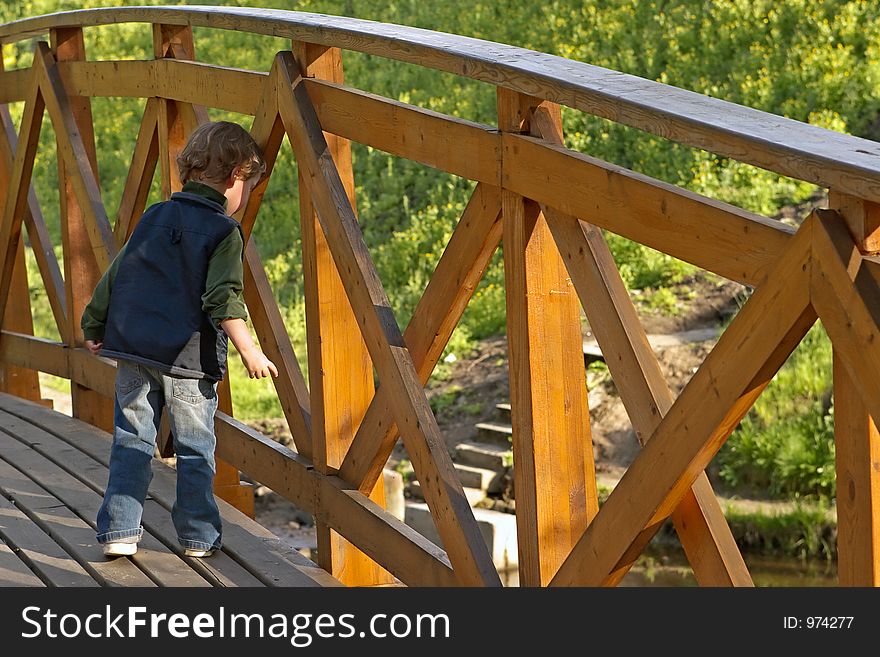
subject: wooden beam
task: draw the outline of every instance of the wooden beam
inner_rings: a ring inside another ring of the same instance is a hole
[[[835,349],[834,358],[834,413],[836,480],[837,534],[837,565],[838,581],[841,586],[880,586],[880,477],[876,463],[880,463],[880,434],[862,398],[861,390],[848,370],[841,355]]]
[[[542,206],[547,222],[603,353],[611,355],[606,361],[641,445],[652,435],[674,401],[610,250],[600,230],[574,218],[562,215],[552,208]],[[692,488],[672,514],[672,519],[699,584],[706,586],[753,586],[752,580],[706,474],[701,472]],[[562,144],[562,134],[546,111],[540,108],[532,115],[532,123],[541,137],[551,143]],[[622,578],[626,568],[615,570]]]
[[[245,248],[245,278],[244,297],[261,347],[279,370],[279,375],[273,381],[297,452],[306,458],[311,458],[311,416],[309,392],[276,300],[272,291],[254,242],[250,240]]]
[[[604,354],[611,355],[606,361],[639,441],[642,446],[652,435],[673,404],[674,399],[664,378],[609,249],[599,229],[570,217],[564,217],[551,208],[544,208],[548,223],[565,261],[594,333]],[[705,474],[701,473],[672,515],[672,519],[699,584],[706,586],[752,586],[752,581],[717,499]],[[616,571],[622,575],[627,571],[621,568]]]
[[[259,99],[253,92],[266,79],[266,73],[219,66],[182,59],[163,58],[145,61],[117,61],[71,62],[58,66],[65,86],[71,94],[93,97],[125,97],[144,98],[159,97],[183,103],[215,108],[254,116]],[[166,53],[175,53],[165,48]]]
[[[460,583],[464,585],[500,585],[500,581],[451,461],[447,449],[418,378],[415,368],[380,282],[317,118],[304,87],[299,84],[298,69],[289,54],[280,53],[285,79],[285,89],[279,89],[279,109],[301,170],[305,174],[318,217],[362,333],[383,385],[388,385],[396,420],[445,547]]]
[[[9,312],[5,314],[2,323],[6,329],[22,333],[33,335],[33,323],[28,282],[27,264],[25,259],[24,242],[19,239],[9,293],[10,297],[8,303]],[[34,401],[40,402],[41,398],[38,374],[35,370],[13,366],[0,365],[0,390]],[[9,179],[11,174],[12,148],[8,141],[6,131],[6,120],[8,116],[8,108],[4,106],[0,110],[0,142],[6,145],[0,147],[4,152],[0,156],[0,208],[5,206],[6,197],[10,192]],[[0,57],[0,74],[3,70],[2,56]]]
[[[120,246],[126,242],[144,211],[159,156],[158,120],[159,102],[157,98],[149,98],[146,103],[143,116],[136,141],[127,179],[124,188],[116,218],[114,230],[115,239]]]
[[[841,358],[861,393],[861,397],[871,417],[880,417],[880,380],[874,367],[880,367],[880,264],[875,259],[864,257],[854,243],[840,215],[831,210],[815,210],[814,247],[814,260],[811,291],[814,305],[833,344],[837,355]]]
[[[421,383],[426,384],[474,292],[501,239],[501,189],[480,183],[476,187],[462,216],[452,235],[404,333],[404,339],[411,354]],[[390,457],[399,436],[386,387],[380,386],[375,397],[339,470],[340,478],[356,485],[362,493],[370,490]]]
[[[743,307],[678,398],[624,475],[553,580],[553,585],[598,585],[615,581],[615,572],[637,556],[630,548],[640,544],[640,534],[651,532],[668,517],[781,366],[815,321],[816,316],[810,301],[810,265],[813,222],[808,220],[801,227],[792,243],[768,277]]]
[[[66,316],[66,296],[64,283],[48,230],[32,185],[27,194],[27,207],[24,211],[24,221],[30,244],[40,272],[46,294],[61,338],[66,341],[68,337],[68,324]],[[0,169],[7,171],[4,175],[9,189],[18,140],[8,108],[0,106],[0,163]]]
[[[58,74],[55,59],[47,44],[42,42],[37,45],[34,60],[41,79],[41,87],[46,103],[46,109],[52,121],[56,136],[59,158],[59,166],[63,167],[62,186],[69,189],[65,203],[76,204],[76,210],[72,205],[69,211],[80,216],[77,224],[85,233],[90,243],[92,255],[100,271],[105,271],[118,250],[107,215],[102,202],[98,182],[97,156],[94,145],[94,130],[92,124],[90,99],[86,97],[72,97],[68,95]],[[56,34],[54,45],[59,57],[85,57],[81,33],[77,36],[73,34]]]
[[[176,160],[177,156],[184,146],[187,138],[187,124],[191,123],[184,114],[183,105],[166,98],[159,98],[158,113],[158,134],[161,181],[163,198],[167,200],[173,192],[181,191],[182,186]],[[174,58],[179,54],[184,55],[188,54],[190,59],[194,59],[194,49],[191,27],[163,24],[153,24],[153,51],[156,58]],[[190,130],[194,127],[189,125]]]
[[[253,476],[307,512],[318,516],[409,586],[457,586],[458,580],[445,553],[411,528],[333,475],[322,474],[306,459],[228,416],[218,413],[216,425],[218,437],[218,454]]]
[[[261,91],[250,134],[262,151],[266,169],[261,179],[252,191],[246,207],[239,210],[236,217],[241,224],[246,243],[249,239],[260,207],[270,179],[285,132],[278,111],[277,94],[278,64],[274,61],[271,72],[261,83]]]
[[[880,203],[869,201],[830,189],[829,194],[829,208],[836,210],[846,223],[854,241],[862,253],[873,254],[880,252]]]
[[[247,205],[236,216],[240,221],[245,238],[244,267],[245,280],[244,295],[255,331],[262,349],[279,369],[279,376],[272,379],[298,453],[307,458],[312,458],[310,398],[307,386],[257,249],[251,235],[285,132],[278,111],[277,94],[278,64],[276,60],[269,75],[262,80],[259,101],[250,133],[262,150],[266,168],[262,178],[252,192]]]
[[[0,359],[4,362],[51,374],[63,378],[71,379],[68,358],[69,347],[65,344],[29,335],[3,330],[0,334]]]
[[[90,9],[24,19],[0,26],[0,41],[21,40],[61,25],[98,25],[125,22],[169,23],[246,32],[337,47],[440,70],[546,99],[694,147],[708,150],[789,176],[880,202],[880,168],[876,162],[880,149],[875,142],[835,132],[668,85],[585,63],[513,46],[473,38],[346,17],[237,7],[167,7]]]
[[[468,121],[321,80],[307,78],[304,82],[323,128],[327,132],[466,178],[494,185],[500,185],[501,140],[493,127]]]
[[[45,43],[38,43],[34,56],[34,66],[39,73],[47,110],[53,122],[59,155],[59,178],[63,253],[67,316],[67,345],[72,348],[83,344],[83,336],[79,321],[101,275],[117,252],[118,248],[102,203],[98,183],[98,170],[90,98],[68,95],[57,73],[56,61],[83,60],[86,56],[82,30],[78,28],[61,28],[51,32],[52,53]],[[94,391],[73,382],[71,389],[73,415],[107,431],[113,428],[113,403]]]
[[[20,133],[9,180],[9,188],[12,193],[7,195],[0,227],[0,324],[5,316],[21,232],[22,218],[29,193],[36,149],[38,145],[42,122],[44,103],[40,90],[38,77],[36,71],[32,77],[31,86],[21,121]]]
[[[13,102],[20,102],[26,100],[32,72],[27,68],[7,71],[0,69],[0,105],[6,105]]]
[[[503,230],[510,388],[520,583],[524,586],[547,585],[598,510],[597,495],[578,299],[539,206],[506,189],[502,193]],[[548,113],[557,133],[561,134],[561,108],[499,88],[497,94],[499,126],[503,133],[535,130],[530,123],[533,111],[539,106]]]
[[[25,334],[34,335],[23,241],[20,240],[13,275],[8,306],[9,312],[4,316],[3,329]],[[0,390],[36,402],[42,402],[38,373],[35,369],[3,364],[0,367]],[[0,180],[0,186],[4,182]]]
[[[733,280],[752,285],[760,283],[790,240],[793,230],[783,224],[585,155],[526,136],[506,133],[502,135],[503,149],[503,187],[558,210],[564,214],[587,219],[593,224]]]
[[[303,255],[312,421],[312,455],[317,468],[324,473],[339,467],[346,454],[374,394],[373,367],[327,242],[300,169],[300,215]],[[317,527],[318,559],[323,567],[348,585],[374,585],[391,583],[393,579],[362,553],[349,545],[328,526],[320,522]],[[301,75],[327,79],[339,83],[344,82],[341,50],[294,42],[291,47]],[[340,177],[349,207],[356,208],[350,141],[330,135],[325,135],[327,147]],[[380,477],[366,494],[381,507],[385,505],[384,480]],[[285,81],[280,77],[279,62],[272,65],[279,88]]]
[[[838,553],[838,581],[841,586],[880,586],[880,473],[877,466],[880,461],[880,438],[874,418],[880,417],[880,387],[875,367],[880,361],[880,353],[873,343],[880,338],[880,285],[875,270],[861,254],[869,235],[857,228],[864,225],[865,215],[852,212],[860,205],[847,203],[837,195],[832,195],[832,203],[838,207],[840,213],[818,210],[814,232],[813,301],[833,345],[835,458],[837,479]],[[854,235],[860,235],[862,241],[856,241]]]

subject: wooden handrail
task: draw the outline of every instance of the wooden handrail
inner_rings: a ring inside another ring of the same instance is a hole
[[[0,42],[12,42],[47,33],[60,27],[83,27],[136,22],[182,25],[232,30],[292,39],[355,51],[445,71],[549,100],[695,147],[880,203],[880,146],[876,142],[851,136],[620,72],[514,46],[464,36],[352,18],[279,10],[201,6],[197,7],[134,7],[76,10],[19,20],[0,26]]]

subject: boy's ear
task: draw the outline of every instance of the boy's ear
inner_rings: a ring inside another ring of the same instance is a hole
[[[225,182],[227,189],[233,187],[241,172],[241,167],[235,167],[232,171],[229,176]]]

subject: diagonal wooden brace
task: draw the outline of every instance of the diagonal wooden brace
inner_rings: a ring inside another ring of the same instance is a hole
[[[300,168],[307,182],[324,232],[362,333],[383,385],[388,386],[395,416],[447,553],[461,585],[501,585],[499,577],[456,473],[399,328],[372,261],[305,87],[290,53],[278,53],[285,70],[284,88],[279,88],[279,109]]]
[[[816,315],[810,300],[810,279],[812,220],[808,220],[801,227],[776,265],[720,338],[717,344],[677,399],[577,544],[553,580],[554,585],[598,585],[613,583],[622,560],[635,559],[637,545],[671,514],[747,411],[815,321]]]

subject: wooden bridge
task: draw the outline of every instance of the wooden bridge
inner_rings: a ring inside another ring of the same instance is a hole
[[[880,439],[871,417],[880,417],[880,260],[880,145],[580,62],[460,36],[339,17],[239,8],[173,7],[81,10],[22,20],[0,26],[4,44],[38,37],[31,68],[0,72],[0,303],[3,388],[0,403],[0,581],[16,584],[231,585],[501,585],[423,389],[501,239],[504,245],[520,582],[527,585],[616,585],[670,515],[700,585],[753,585],[704,469],[819,316],[833,343],[840,585],[874,585],[880,582]],[[193,127],[207,119],[206,106],[254,116],[251,132],[265,152],[269,172],[237,217],[250,235],[283,138],[290,139],[299,173],[307,315],[309,382],[302,373],[252,239],[246,249],[246,302],[261,345],[282,372],[274,384],[294,441],[293,450],[279,445],[233,419],[227,381],[218,415],[218,495],[227,501],[223,554],[204,562],[185,561],[175,547],[167,512],[173,498],[173,474],[159,462],[144,521],[148,539],[136,558],[104,562],[95,550],[93,521],[106,476],[115,363],[83,350],[78,320],[99,275],[129,236],[144,207],[157,165],[165,197],[177,188],[175,156]],[[406,329],[395,320],[356,219],[351,140],[475,181],[477,186]],[[565,148],[560,104],[824,187],[831,207],[816,211],[797,229]],[[600,229],[619,234],[756,289],[678,398],[674,398],[660,371]],[[376,96],[343,82],[342,52],[348,50],[450,72],[497,86],[498,125],[485,125]],[[643,449],[600,510],[597,497],[579,318],[582,303]],[[89,99],[102,96],[147,98],[126,185],[113,222],[101,199]],[[249,518],[249,489],[238,484],[243,471],[314,515],[318,526],[318,567],[282,545]],[[381,472],[399,436],[403,440],[443,543],[437,547],[386,511]],[[291,40],[263,72],[195,61],[192,27],[246,32]],[[30,183],[45,111],[56,133],[60,176],[63,274]],[[93,61],[86,58],[83,31],[112,23],[143,23],[153,34],[154,60]],[[62,341],[33,338],[21,228],[32,247]],[[71,380],[74,419],[39,406],[38,370]],[[25,102],[17,131],[5,105]]]

